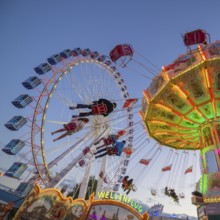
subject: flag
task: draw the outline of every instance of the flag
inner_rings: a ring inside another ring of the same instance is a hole
[[[125,130],[121,130],[120,131],[119,130],[117,134],[120,138],[122,136],[127,132]]]
[[[134,99],[127,99],[124,104],[123,107],[124,108],[132,107],[138,100],[137,98],[132,98]]]
[[[172,164],[168,165],[170,166],[166,166],[163,168],[162,169],[163,172],[171,170]]]
[[[123,147],[123,152],[128,155],[130,155],[134,152],[134,148],[126,147],[124,149]]]
[[[186,174],[192,172],[192,167],[194,166],[191,166],[187,169],[186,170],[184,174]]]
[[[138,162],[145,165],[146,165],[146,166],[150,163],[151,159],[145,160],[147,159],[142,159]]]

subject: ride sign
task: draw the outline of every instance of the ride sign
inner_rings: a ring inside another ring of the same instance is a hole
[[[122,202],[129,205],[135,209],[140,213],[144,210],[143,209],[142,205],[141,205],[136,201],[122,194],[119,194],[115,192],[111,192],[107,191],[105,192],[98,192],[98,194],[97,194],[99,199],[110,199]]]

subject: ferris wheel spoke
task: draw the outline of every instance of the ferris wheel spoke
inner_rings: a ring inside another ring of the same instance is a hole
[[[88,98],[89,97],[91,98],[89,99],[91,102],[92,97],[96,97],[95,89],[97,86],[97,84],[96,83],[92,83],[91,80],[91,74],[92,74],[88,69],[87,67],[85,73],[83,76],[84,82],[87,84],[85,92]],[[87,63],[86,67],[88,65]]]
[[[66,141],[64,142],[63,142],[56,146],[51,149],[50,149],[47,151],[45,151],[46,155],[48,155],[49,158],[50,156],[51,155],[57,152],[57,151],[61,151],[63,147],[67,145],[69,143]]]
[[[72,71],[71,69],[70,73],[67,78],[68,80],[67,79],[68,83],[72,86],[71,87],[78,96],[78,98],[79,96],[82,102],[84,100],[82,94],[83,90],[81,89],[83,88],[80,81],[75,77],[73,77],[77,74],[73,72]]]
[[[50,120],[46,120],[46,122],[54,124],[65,124],[69,122],[66,121],[60,121]]]
[[[79,155],[74,158],[73,159],[68,165],[61,170],[61,172],[57,173],[56,177],[46,186],[48,187],[56,187],[62,180],[76,165],[80,160],[80,159],[84,157],[84,155],[82,151]],[[52,166],[58,163],[61,159],[61,157],[67,156],[65,151],[64,154],[59,156],[59,158],[55,158],[57,159],[53,161],[53,163],[48,164],[48,167],[52,168]],[[102,135],[108,130],[106,129],[96,138],[98,138],[102,137]],[[93,148],[92,147],[96,140],[95,140],[87,147],[91,148]],[[87,169],[88,171],[88,166]],[[73,147],[74,149],[74,146]],[[88,179],[88,176],[87,177]]]
[[[56,96],[57,96],[59,101],[65,105],[63,106],[68,106],[72,105],[72,100],[66,96],[59,90],[56,91]]]
[[[61,160],[62,160],[71,152],[75,150],[78,146],[84,142],[85,142],[88,137],[89,136],[84,136],[86,137],[83,137],[73,145],[70,147],[65,151],[61,154],[48,164],[48,168],[51,168],[55,165]]]

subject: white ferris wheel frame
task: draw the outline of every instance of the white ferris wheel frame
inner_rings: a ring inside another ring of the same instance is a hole
[[[63,169],[56,178],[52,178],[50,175],[49,169],[57,164],[58,160],[61,160],[65,158],[65,153],[62,154],[53,161],[47,163],[45,155],[44,146],[44,138],[45,120],[47,111],[53,92],[58,84],[67,73],[71,71],[71,69],[78,65],[85,63],[89,63],[94,64],[105,70],[106,74],[108,73],[114,81],[116,85],[120,88],[122,97],[125,101],[129,96],[127,89],[124,83],[116,69],[111,66],[107,65],[102,62],[98,61],[98,57],[94,59],[89,56],[84,57],[80,55],[78,56],[72,57],[69,59],[63,59],[60,66],[56,65],[52,65],[51,68],[52,76],[48,78],[48,74],[44,75],[42,80],[44,87],[39,93],[36,103],[32,120],[31,133],[31,142],[33,158],[36,169],[39,176],[43,184],[48,187],[53,187],[57,185],[65,176],[78,161],[83,157],[82,153]],[[126,111],[127,117],[126,138],[127,146],[132,148],[133,136],[133,117],[132,108],[127,108]],[[118,168],[118,176],[122,175],[121,174],[121,170],[126,167],[123,163],[124,159],[129,159],[124,154]],[[40,144],[37,143],[36,139],[40,139]],[[79,140],[78,143],[82,142],[85,140]]]

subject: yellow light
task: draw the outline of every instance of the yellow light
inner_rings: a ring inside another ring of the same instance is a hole
[[[212,103],[213,109],[216,116],[216,112],[214,100],[213,99]]]
[[[179,127],[174,124],[171,125],[170,123],[167,123],[163,121],[159,120],[149,120],[147,121],[153,124],[167,125],[170,126],[170,125],[175,127]]]
[[[208,71],[209,70],[205,69],[205,75],[208,88],[210,88],[210,84],[209,80]]]
[[[168,74],[162,72],[162,77],[163,75],[167,82],[168,81],[170,80]]]
[[[158,103],[154,105],[160,108],[162,108],[170,112],[172,112],[172,109],[169,108],[161,104]]]
[[[179,145],[179,147],[182,147],[186,145],[186,143],[182,143],[184,144]]]
[[[166,144],[167,143],[175,142],[177,140],[175,139],[171,139],[169,140],[165,140]]]
[[[158,124],[159,122],[160,121],[153,120],[149,121],[154,124]]]
[[[168,132],[158,132],[154,133],[154,135],[159,135],[168,134]]]
[[[155,120],[153,120],[149,121],[153,124],[167,125],[167,123],[161,121]]]
[[[203,51],[201,45],[198,45],[198,48],[203,60],[207,60]]]
[[[180,94],[181,95],[185,98],[187,99],[187,97],[185,93],[178,87],[180,86],[174,85],[174,88],[176,88]]]

